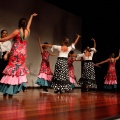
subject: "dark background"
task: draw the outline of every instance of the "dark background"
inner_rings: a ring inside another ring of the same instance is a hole
[[[82,17],[82,48],[83,50],[86,45],[90,45],[92,47],[93,44],[90,39],[91,39],[92,36],[96,41],[97,45],[97,52],[98,53],[94,54],[93,60],[95,64],[96,63],[99,62],[108,58],[110,54],[114,52],[117,57],[120,47],[120,6],[119,2],[96,0],[97,1],[88,0],[90,1],[80,0],[43,0],[49,3],[65,10],[78,16]],[[101,68],[95,68],[96,72],[96,79],[98,87],[98,90],[103,90],[104,79],[104,75],[105,75],[107,71],[108,63],[106,63],[102,65],[101,64]],[[120,91],[120,60],[118,60],[116,64],[116,68],[118,79],[118,91]]]

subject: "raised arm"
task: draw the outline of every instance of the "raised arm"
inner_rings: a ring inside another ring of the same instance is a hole
[[[117,57],[114,59],[117,60],[120,58],[120,50],[119,48],[119,53]]]
[[[33,17],[39,15],[35,13],[31,15],[28,21],[28,23],[26,28],[29,32],[30,30],[30,28]]]
[[[94,47],[96,50],[96,42],[94,38],[91,38],[91,39],[94,43]]]
[[[14,30],[11,34],[6,37],[2,38],[0,38],[0,42],[4,42],[10,40],[15,37],[18,33],[18,32],[17,28],[16,30]]]
[[[77,35],[77,37],[74,42],[73,44],[76,45],[76,44],[81,36],[79,34],[75,34]]]
[[[42,45],[40,41],[40,36],[39,39],[38,38],[40,48],[41,54],[43,52]]]

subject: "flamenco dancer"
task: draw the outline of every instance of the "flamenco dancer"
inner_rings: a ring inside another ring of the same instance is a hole
[[[0,42],[3,42],[8,40],[13,39],[13,43],[14,42],[12,47],[10,53],[8,64],[4,70],[4,72],[3,70],[4,75],[1,80],[0,83],[0,92],[4,93],[3,94],[3,98],[4,96],[5,100],[8,95],[8,98],[12,98],[14,94],[16,94],[22,90],[25,91],[26,87],[27,77],[26,79],[26,74],[30,73],[29,72],[29,70],[27,69],[25,64],[26,60],[26,47],[28,39],[28,37],[30,33],[30,28],[33,17],[38,15],[35,13],[31,15],[28,22],[27,22],[26,18],[21,18],[19,21],[18,26],[19,28],[15,30],[9,35],[6,37],[0,39]]]

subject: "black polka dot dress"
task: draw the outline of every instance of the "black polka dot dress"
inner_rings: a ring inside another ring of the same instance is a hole
[[[87,60],[83,62],[82,76],[81,77],[78,82],[79,85],[82,86],[82,84],[88,84],[89,86],[89,88],[97,88],[95,77],[95,73],[94,64],[92,60]]]
[[[76,49],[75,48],[74,44],[71,44],[71,46],[69,46],[67,51],[61,51],[61,46],[59,45],[53,45],[51,50],[56,49],[59,51],[59,56],[58,54],[57,62],[56,62],[53,76],[51,84],[51,87],[57,91],[66,91],[64,92],[68,91],[68,92],[73,89],[72,88],[70,81],[68,70],[68,54],[72,49]]]
[[[93,60],[92,62],[93,55],[96,51],[96,49],[95,48],[91,48],[91,52],[89,53],[92,55],[88,56],[85,56],[85,53],[79,54],[76,56],[79,58],[83,57],[84,61],[83,62],[82,73],[81,77],[78,81],[78,84],[81,86],[84,84],[89,86],[89,88],[95,88],[96,90],[97,87],[95,75],[95,70]]]
[[[55,68],[54,75],[53,75],[51,87],[52,87],[56,90],[69,91],[72,89],[71,86],[70,79],[69,81],[68,68],[68,58],[60,57],[59,56],[55,65]]]

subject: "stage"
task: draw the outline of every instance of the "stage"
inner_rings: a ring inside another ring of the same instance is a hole
[[[53,89],[49,89],[48,93],[43,92],[42,89],[40,89],[36,88],[32,89],[28,88],[26,92],[21,92],[13,96],[13,98],[4,100],[1,92],[0,95],[0,120],[108,120],[109,117],[110,119],[111,120],[115,120],[110,117],[120,116],[120,93],[116,92],[93,91],[87,92],[81,92],[80,88],[76,88],[70,93],[55,94]]]

